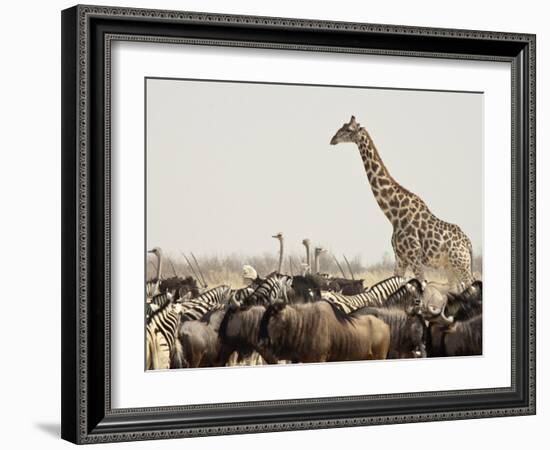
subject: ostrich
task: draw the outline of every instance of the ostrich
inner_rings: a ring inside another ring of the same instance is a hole
[[[152,253],[158,258],[157,265],[156,277],[152,280],[146,283],[146,294],[148,298],[151,298],[159,293],[160,293],[160,281],[162,273],[162,265],[163,261],[162,252],[159,247],[154,247],[153,249],[148,251],[148,253]]]
[[[314,273],[319,275],[320,271],[319,262],[320,256],[321,254],[326,252],[327,250],[321,247],[316,247],[314,251]]]
[[[303,275],[307,274],[311,271],[310,258],[310,243],[311,243],[310,239],[306,238],[304,239],[303,239],[302,243],[305,247],[306,251],[306,264],[304,268],[305,269]]]
[[[279,240],[279,260],[277,273],[282,273],[283,257],[284,257],[283,252],[284,252],[283,233],[280,232],[275,235],[271,236],[274,238]]]
[[[302,270],[301,275],[295,276],[293,278],[292,285],[296,298],[295,302],[307,302],[319,300],[321,297],[321,291],[328,288],[327,280],[315,273],[311,274],[310,257],[310,240],[306,238],[302,242],[306,249],[306,263],[301,264]],[[326,250],[317,247],[315,250],[315,267],[317,272],[318,264],[318,255]]]
[[[162,250],[158,247],[154,247],[153,249],[148,251],[148,253],[150,253],[154,254],[157,258],[157,267],[156,278],[153,280],[157,281],[160,280],[162,272],[163,257]]]

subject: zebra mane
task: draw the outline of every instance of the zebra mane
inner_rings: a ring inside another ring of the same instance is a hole
[[[377,287],[383,286],[389,282],[393,280],[397,281],[398,282],[405,282],[406,280],[402,277],[395,275],[396,276],[392,276],[380,281],[369,288],[367,292],[372,290]]]
[[[153,318],[165,311],[168,307],[172,305],[171,301],[168,301],[161,304],[158,309],[154,310],[150,308],[149,311],[152,311],[147,319],[147,324],[150,323]],[[147,304],[145,305],[151,305],[149,304],[145,303]],[[159,294],[162,295],[164,294]]]
[[[329,304],[337,320],[341,323],[348,323],[353,322],[354,319],[352,315],[347,314],[339,305],[333,302],[325,300],[320,300],[323,301]]]
[[[252,300],[256,302],[261,299],[262,300],[268,300],[272,293],[278,289],[282,289],[283,287],[282,282],[280,278],[280,274],[271,274],[247,296],[242,300],[243,304],[250,304]]]
[[[397,289],[394,293],[390,295],[384,303],[384,306],[389,307],[393,306],[402,305],[408,300],[414,300],[416,303],[416,299],[412,296],[414,295],[409,291],[411,284],[415,287],[417,291],[419,296],[419,301],[422,295],[423,291],[422,285],[419,280],[413,278]]]

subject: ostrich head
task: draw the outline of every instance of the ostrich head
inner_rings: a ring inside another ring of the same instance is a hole
[[[309,267],[311,263],[310,258],[310,243],[311,243],[310,239],[306,238],[305,237],[302,241],[302,243],[305,247],[306,251],[306,262]]]
[[[321,247],[316,247],[314,250],[314,271],[317,275],[320,271],[320,266],[319,262],[320,256],[321,254],[326,252],[327,250]]]
[[[274,238],[279,240],[280,241],[284,240],[283,239],[283,234],[284,233],[281,232],[277,233],[278,234],[271,236]]]
[[[153,249],[148,251],[148,253],[152,253],[153,254],[159,258],[162,256],[162,252],[160,248],[161,247],[154,247]]]
[[[315,256],[318,257],[323,253],[325,253],[328,251],[324,248],[320,247],[316,247],[315,250]]]
[[[357,137],[358,133],[361,128],[359,123],[356,121],[355,116],[351,116],[350,122],[344,124],[336,133],[332,138],[330,142],[331,145],[336,145],[342,143],[356,142]]]

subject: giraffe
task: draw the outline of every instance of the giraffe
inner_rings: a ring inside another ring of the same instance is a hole
[[[395,256],[395,264],[394,275],[403,276],[409,267],[417,279],[424,280],[424,267],[430,267],[438,269],[443,268],[447,273],[449,284],[454,285],[458,282],[463,285],[469,286],[474,282],[471,269],[472,259],[472,246],[469,239],[459,226],[441,220],[435,216],[421,198],[403,187],[392,177],[385,166],[369,133],[352,116],[349,122],[344,124],[336,133],[330,142],[331,146],[341,143],[355,143],[358,147],[373,194],[380,208],[393,227],[393,231],[391,241]]]

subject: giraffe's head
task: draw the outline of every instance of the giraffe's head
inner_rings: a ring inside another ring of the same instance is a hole
[[[344,143],[355,142],[358,133],[360,129],[360,124],[356,121],[355,116],[351,116],[350,122],[344,124],[336,133],[332,138],[330,142],[331,145],[335,145],[340,143]]]

